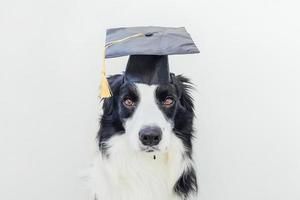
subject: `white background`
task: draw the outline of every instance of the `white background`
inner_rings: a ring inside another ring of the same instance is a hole
[[[250,1],[232,0],[165,1],[65,0],[1,0],[0,9],[0,200],[86,200],[88,194],[78,176],[80,171],[88,166],[97,150],[95,139],[100,111],[100,103],[97,96],[100,76],[101,53],[104,40],[105,29],[111,27],[146,25],[173,26],[185,26],[200,49],[200,55],[176,56],[170,57],[171,70],[178,74],[182,73],[191,78],[197,86],[195,94],[197,114],[197,137],[195,154],[198,165],[200,192],[199,200],[300,200],[300,93],[300,42],[299,3],[283,0],[254,0]],[[108,61],[108,74],[120,73],[124,68],[126,58]]]

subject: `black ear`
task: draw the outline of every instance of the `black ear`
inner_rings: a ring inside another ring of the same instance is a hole
[[[103,100],[103,107],[102,105],[103,111],[103,116],[111,115],[113,111],[115,100],[116,102],[116,96],[118,96],[120,88],[122,85],[124,81],[124,76],[120,74],[116,74],[118,75],[115,75],[108,77],[108,81],[111,89],[112,95],[112,97],[108,98],[104,98],[100,100]]]
[[[183,107],[188,111],[194,114],[194,104],[193,102],[194,100],[191,94],[191,90],[195,89],[189,79],[181,75],[178,75],[173,77],[173,81],[176,87],[179,92],[180,98],[180,102]]]

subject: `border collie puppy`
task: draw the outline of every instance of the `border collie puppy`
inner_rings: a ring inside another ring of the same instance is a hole
[[[182,76],[175,76],[171,74],[172,80],[170,84],[156,85],[150,85],[124,81],[124,75],[114,75],[109,78],[109,82],[113,96],[103,100],[103,114],[100,121],[100,129],[98,133],[100,153],[93,167],[93,193],[96,200],[187,200],[196,199],[197,189],[196,173],[193,167],[192,154],[193,123],[194,115],[194,111],[193,100],[190,94],[191,85],[188,79]]]

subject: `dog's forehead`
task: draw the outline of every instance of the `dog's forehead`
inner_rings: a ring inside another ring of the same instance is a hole
[[[139,83],[129,82],[124,84],[121,88],[121,98],[128,95],[130,96],[134,96],[139,99],[139,101],[143,100],[147,101],[149,100],[153,100],[153,98],[159,98],[169,96],[169,95],[175,97],[177,96],[177,91],[176,87],[172,84],[165,84],[161,85],[155,84],[150,85],[142,83]]]
[[[141,99],[145,100],[149,99],[148,100],[153,98],[155,96],[155,92],[158,87],[158,85],[149,85],[140,83],[136,83],[135,86],[138,93]]]

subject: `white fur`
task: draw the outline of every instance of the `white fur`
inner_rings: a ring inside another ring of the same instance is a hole
[[[183,172],[189,168],[192,163],[189,158],[183,157],[184,147],[182,141],[171,132],[172,124],[166,120],[154,101],[154,95],[155,87],[138,84],[141,99],[139,105],[132,118],[124,124],[127,130],[125,134],[113,136],[107,143],[109,147],[108,151],[109,157],[107,158],[99,154],[94,164],[92,174],[93,194],[99,200],[182,200],[173,191],[174,185]],[[139,149],[138,131],[143,125],[155,124],[159,126],[163,129],[163,135],[160,147],[162,151],[158,151],[149,153],[144,152]],[[153,155],[156,155],[156,159],[153,159]],[[142,98],[144,97],[152,97],[150,98]]]

